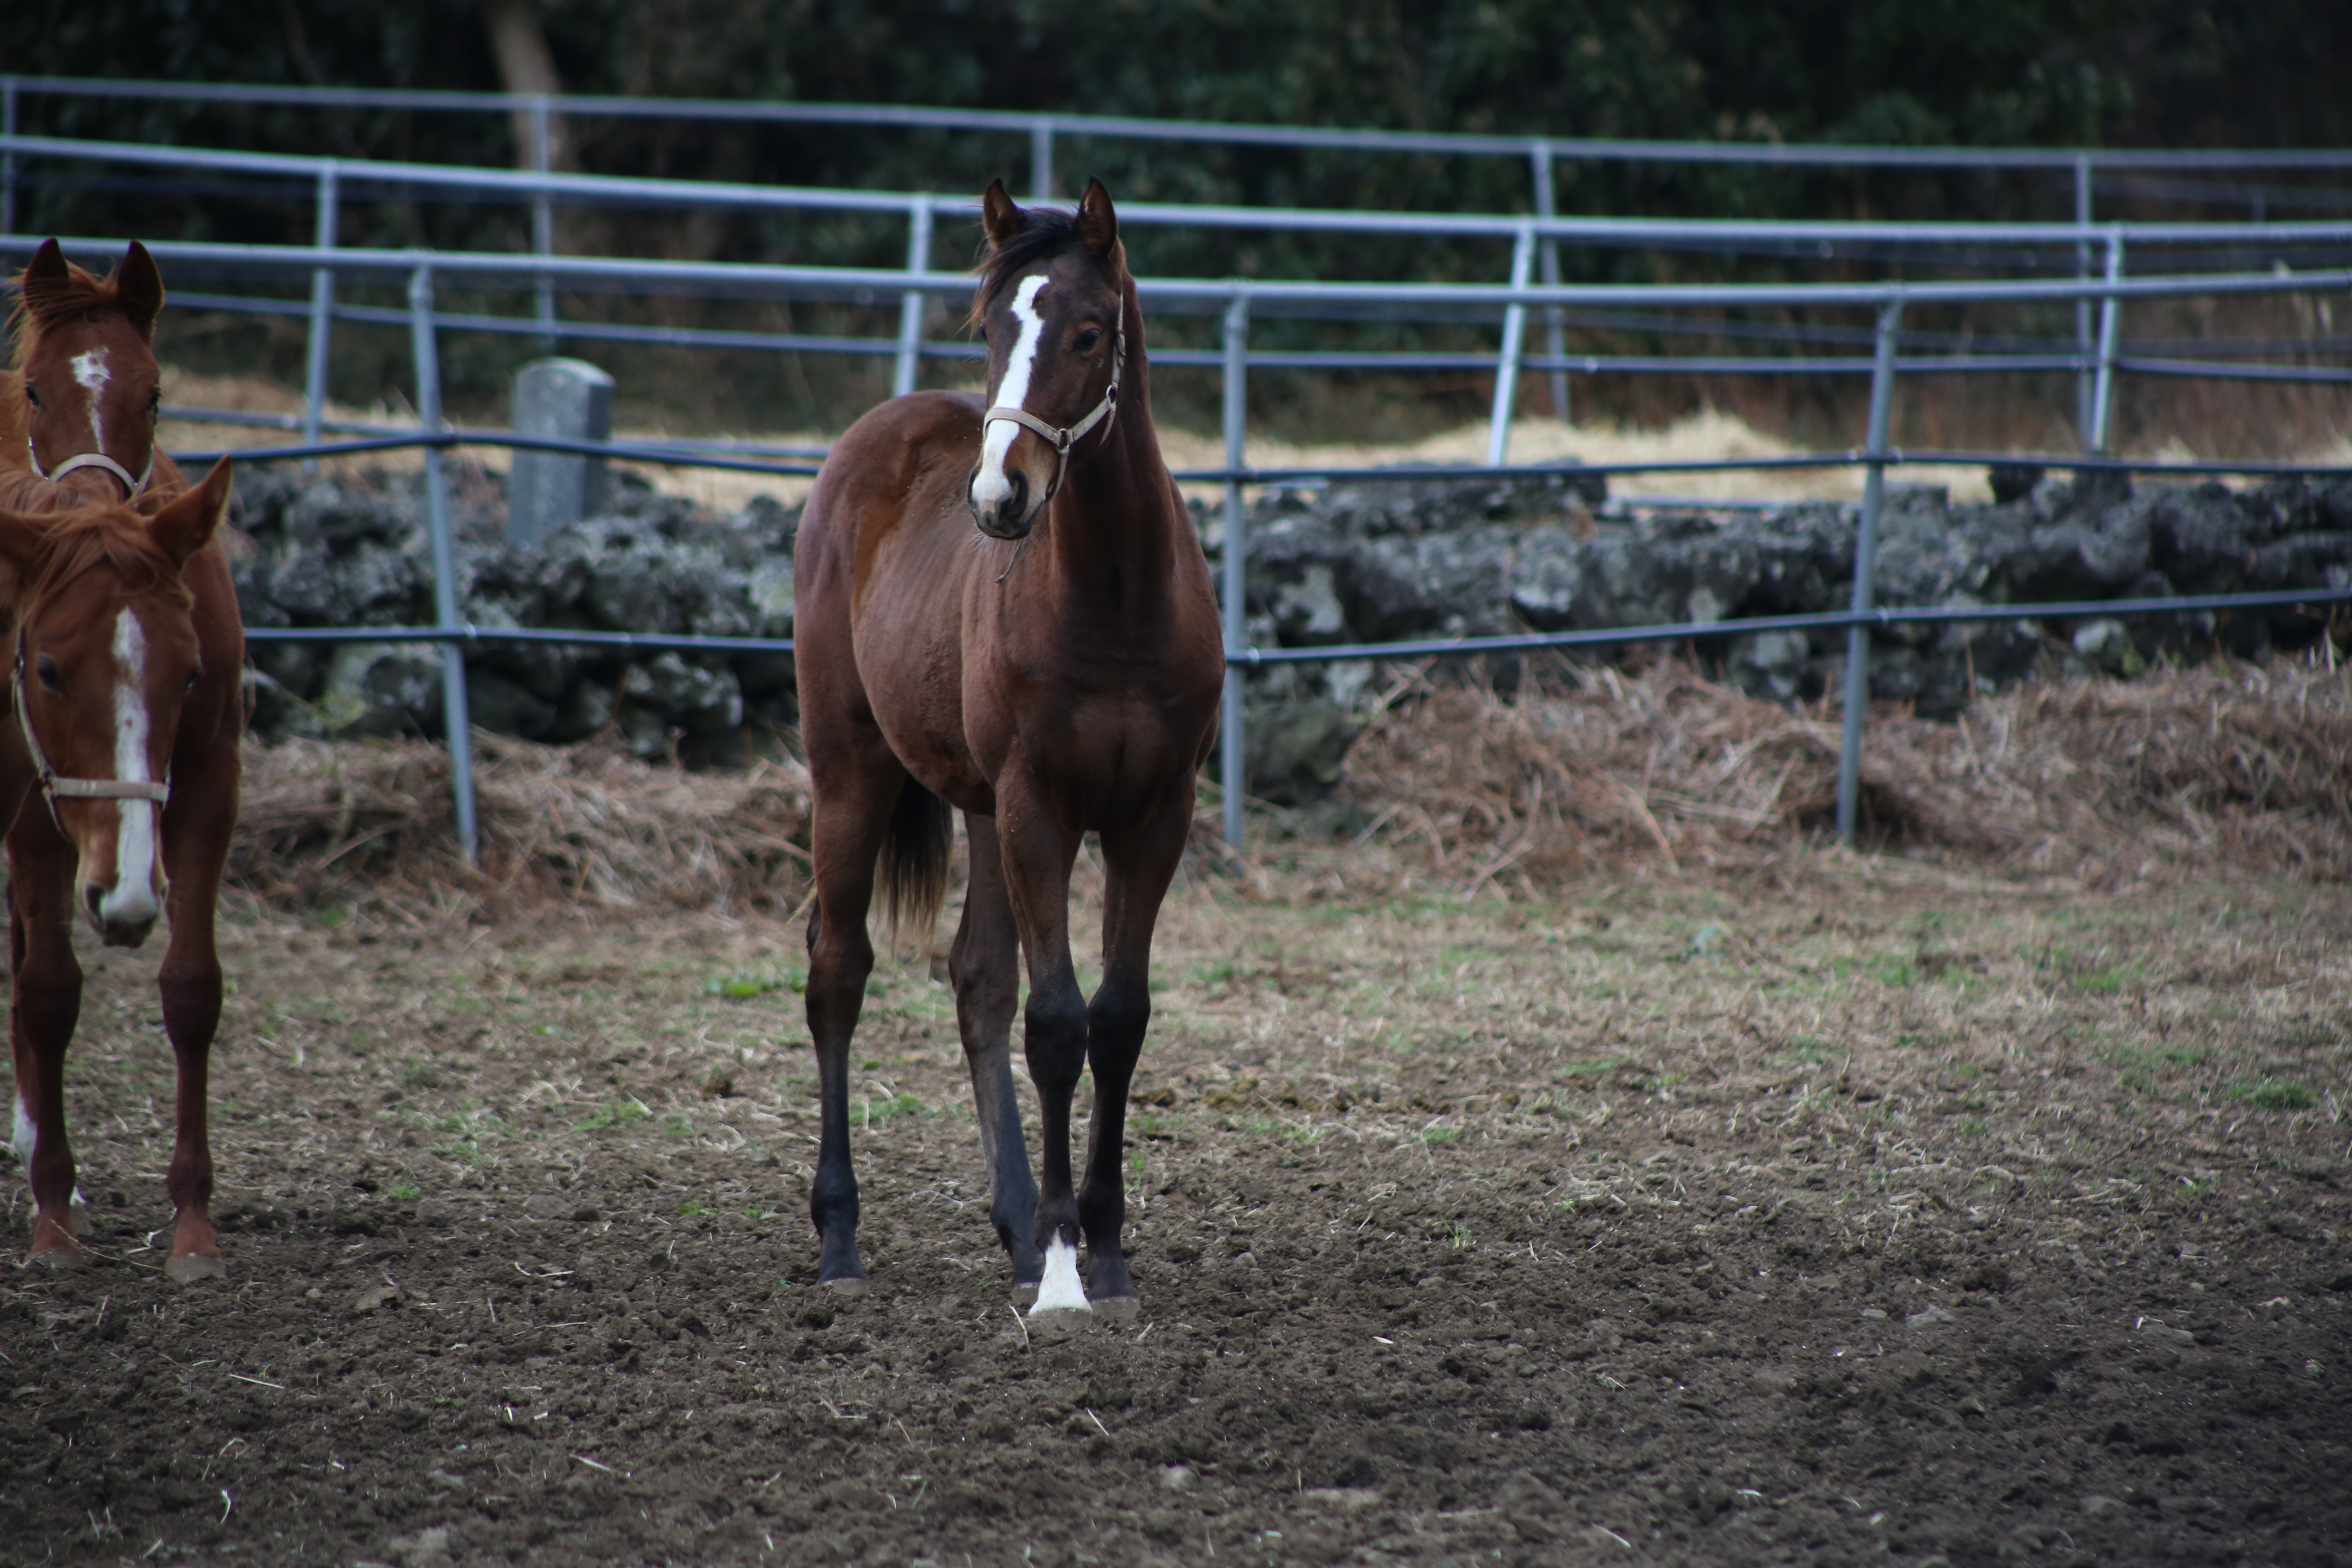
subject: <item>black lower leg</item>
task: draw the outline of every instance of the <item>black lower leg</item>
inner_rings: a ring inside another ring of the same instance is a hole
[[[1120,1243],[1124,1221],[1124,1125],[1131,1080],[1150,1011],[1147,988],[1113,974],[1099,987],[1089,1010],[1089,1057],[1095,1089],[1085,1182],[1077,1194],[1077,1211],[1088,1250],[1088,1295],[1097,1299],[1131,1299],[1136,1293]]]

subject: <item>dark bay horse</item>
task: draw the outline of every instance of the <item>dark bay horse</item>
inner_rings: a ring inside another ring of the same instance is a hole
[[[64,1117],[63,1063],[79,1016],[82,974],[70,941],[77,910],[107,945],[139,946],[166,912],[171,931],[159,981],[164,1024],[179,1068],[175,1144],[165,1182],[177,1215],[166,1270],[184,1283],[224,1273],[207,1209],[214,1178],[206,1127],[206,1083],[224,986],[215,942],[215,901],[238,809],[244,650],[238,605],[217,536],[231,494],[226,458],[193,490],[153,441],[161,376],[151,342],[164,294],[152,258],[136,243],[108,279],[68,265],[52,239],[20,278],[16,372],[0,379],[0,605],[6,612],[12,675],[0,734],[0,822],[7,825],[16,1148],[27,1165],[37,1206],[31,1257],[54,1263],[76,1257],[74,1163]]]
[[[848,1143],[847,1052],[874,957],[866,921],[877,880],[891,913],[928,931],[947,887],[952,807],[964,813],[971,864],[966,903],[949,961],[991,1185],[991,1218],[1034,1312],[1133,1310],[1136,1290],[1120,1249],[1126,1100],[1149,1020],[1149,952],[1158,912],[1189,837],[1196,773],[1213,743],[1223,668],[1217,607],[1201,543],[1160,455],[1151,417],[1143,323],[1108,193],[1093,181],[1076,214],[1016,207],[997,182],[982,202],[988,246],[974,314],[988,342],[987,398],[929,392],[897,398],[864,416],[835,444],[807,504],[797,546],[801,716],[814,787],[814,907],[806,1011],[821,1071],[822,1148],[812,1195],[823,1284],[864,1289],[855,1235],[859,1205]],[[1107,873],[1103,981],[1090,1002],[1080,994],[1069,951],[1067,900],[1073,862],[1087,832],[1097,833]],[[1010,1035],[1023,958],[1029,976],[1024,1051],[1043,1117],[1043,1191],[1033,1181],[1011,1072]],[[1082,1069],[1092,1067],[1095,1100],[1083,1183],[1073,1184],[1069,1118]]]

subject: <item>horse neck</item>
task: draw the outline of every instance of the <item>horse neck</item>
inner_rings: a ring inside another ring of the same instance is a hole
[[[1160,452],[1150,411],[1149,366],[1141,316],[1131,279],[1125,289],[1129,342],[1118,409],[1100,447],[1076,452],[1055,500],[1047,531],[1057,581],[1066,597],[1108,598],[1122,615],[1149,610],[1154,584],[1164,584],[1172,575],[1181,525],[1189,533],[1189,516],[1177,496]]]

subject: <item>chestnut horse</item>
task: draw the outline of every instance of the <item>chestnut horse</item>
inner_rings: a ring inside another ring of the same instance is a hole
[[[208,1212],[213,1176],[206,1129],[206,1079],[224,987],[215,943],[215,906],[238,807],[244,653],[240,613],[217,535],[231,493],[226,458],[193,490],[154,442],[160,374],[151,339],[164,294],[152,258],[136,243],[105,281],[67,263],[52,239],[20,277],[16,374],[0,378],[0,604],[8,610],[12,677],[0,732],[0,821],[7,826],[16,1150],[27,1165],[37,1207],[31,1257],[54,1263],[76,1257],[74,1162],[64,1120],[63,1059],[78,1019],[82,979],[70,938],[77,910],[107,945],[139,946],[166,911],[171,932],[159,979],[163,1018],[179,1069],[175,1141],[165,1184],[177,1214],[167,1271],[184,1283],[224,1272]]]
[[[988,342],[988,397],[919,392],[872,410],[836,442],[808,501],[797,543],[799,698],[813,786],[815,905],[808,931],[807,1016],[820,1069],[823,1139],[811,1199],[824,1285],[864,1289],[855,1237],[859,1204],[848,1142],[847,1053],[874,958],[866,921],[877,879],[891,914],[929,931],[947,886],[951,806],[964,815],[971,859],[967,900],[949,962],[991,1186],[990,1215],[1033,1312],[1134,1310],[1136,1289],[1121,1251],[1123,1133],[1129,1088],[1149,1021],[1149,952],[1159,910],[1189,838],[1197,772],[1213,743],[1223,668],[1216,604],[1200,541],[1161,458],[1151,417],[1143,323],[1108,193],[1092,181],[1076,215],[1015,206],[998,182],[984,195],[987,254],[974,312]],[[1106,874],[1103,980],[1090,1002],[1081,996],[1069,952],[1067,898],[1074,860],[1087,832],[1098,834]],[[1020,959],[1026,960],[1025,1053],[1043,1121],[1043,1192],[1032,1180],[1009,1061]],[[1094,1102],[1084,1183],[1073,1185],[1069,1118],[1082,1069],[1092,1067]]]

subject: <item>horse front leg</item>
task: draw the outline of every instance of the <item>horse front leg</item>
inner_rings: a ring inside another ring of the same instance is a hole
[[[74,1222],[76,1169],[65,1117],[63,1070],[66,1053],[78,1023],[82,975],[71,944],[73,849],[43,815],[37,821],[21,816],[8,838],[12,971],[11,1035],[16,1073],[15,1147],[27,1168],[36,1210],[29,1261],[68,1263],[81,1256]]]
[[[223,973],[218,957],[215,925],[218,895],[237,808],[238,780],[234,744],[209,754],[194,768],[174,769],[180,778],[164,815],[163,838],[168,889],[169,938],[158,982],[165,1031],[174,1055],[177,1088],[174,1144],[165,1184],[174,1210],[173,1237],[165,1272],[182,1285],[226,1276],[209,1212],[215,1175],[208,1132],[209,1066],[222,1008]]]
[[[1087,1016],[1069,952],[1067,910],[1069,879],[1081,835],[1059,824],[1027,792],[1009,791],[1000,778],[998,820],[1004,881],[1029,971],[1030,993],[1024,1013],[1025,1058],[1040,1101],[1041,1182],[1032,1236],[1044,1258],[1043,1274],[1030,1314],[1091,1310],[1076,1261],[1080,1229],[1070,1150],[1071,1107],[1087,1059]]]
[[[960,1030],[973,1088],[975,1113],[990,1184],[990,1219],[1010,1258],[1016,1300],[1033,1301],[1043,1272],[1043,1256],[1031,1235],[1039,1196],[1024,1140],[1020,1110],[1011,1067],[1010,1031],[1019,997],[1019,945],[994,819],[965,814],[970,871],[963,913],[949,955]]]
[[[1151,1012],[1149,982],[1150,950],[1157,915],[1188,840],[1192,817],[1190,787],[1181,801],[1170,804],[1139,829],[1103,837],[1107,877],[1104,931],[1104,977],[1088,1008],[1088,1051],[1095,1089],[1085,1181],[1077,1194],[1077,1211],[1087,1243],[1087,1290],[1097,1308],[1124,1315],[1137,1310],[1138,1295],[1124,1258],[1121,1240],[1124,1222],[1124,1131],[1129,1095]]]

